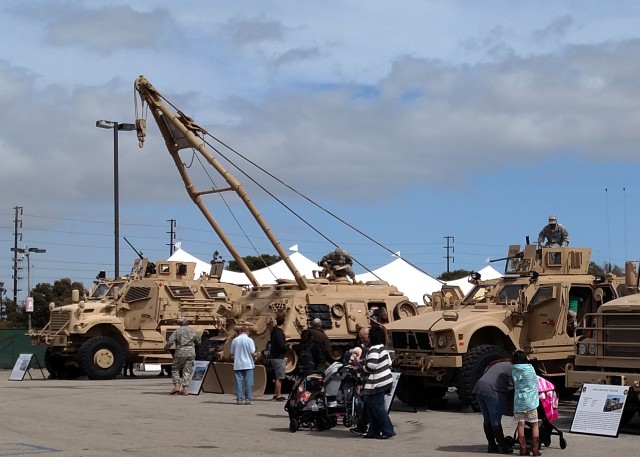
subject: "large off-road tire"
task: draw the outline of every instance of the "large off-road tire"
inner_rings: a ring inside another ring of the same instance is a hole
[[[418,376],[405,375],[401,375],[398,382],[395,392],[395,396],[406,405],[418,407],[433,406],[437,406],[446,394],[448,389],[445,386],[429,385],[426,378]]]
[[[636,409],[632,408],[624,408],[623,412],[622,412],[620,421],[620,425],[626,425],[632,420],[636,413]]]
[[[99,380],[114,379],[122,370],[125,359],[125,351],[121,344],[112,338],[104,336],[98,336],[87,340],[81,347],[78,353],[77,358],[78,363],[88,377],[93,380]]]
[[[52,352],[51,348],[47,348],[44,357],[44,364],[51,377],[57,379],[76,379],[82,376],[83,373],[79,366],[71,363],[68,357],[63,357]]]
[[[196,353],[195,360],[202,361],[216,361],[220,348],[223,344],[218,341],[203,340],[200,345],[196,345],[195,349]]]
[[[483,374],[485,369],[489,363],[495,360],[509,357],[508,353],[503,347],[488,345],[480,345],[469,349],[467,353],[463,355],[462,366],[458,371],[456,378],[456,386],[459,397],[462,403],[471,405],[476,412],[480,410],[473,394],[473,388]]]

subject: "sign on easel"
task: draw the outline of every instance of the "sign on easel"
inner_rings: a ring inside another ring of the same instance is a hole
[[[614,437],[618,437],[618,432],[622,415],[629,390],[628,386],[601,385],[599,384],[584,384],[582,388],[574,416],[570,431],[573,433],[578,433]]]
[[[189,384],[189,389],[188,393],[191,395],[199,395],[202,385],[204,379],[208,370],[210,363],[209,361],[195,361],[193,374]]]
[[[396,372],[392,372],[392,386],[390,392],[385,395],[385,405],[387,412],[389,412],[391,407],[391,404],[393,400],[398,382],[399,378],[400,378],[401,374]]]
[[[42,373],[42,368],[37,357],[33,354],[20,354],[9,376],[9,380],[13,380],[22,381],[26,373],[29,373],[30,379],[33,379],[30,374],[29,369],[31,366],[32,359],[36,358],[35,359],[38,366],[44,379],[46,379],[43,372]]]

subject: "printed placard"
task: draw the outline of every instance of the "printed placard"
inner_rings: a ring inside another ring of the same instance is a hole
[[[28,370],[33,356],[33,354],[20,354],[12,370],[10,375],[9,380],[23,381],[25,374]]]
[[[594,384],[584,384],[581,391],[580,398],[578,402],[572,423],[571,430],[572,433],[578,433],[613,437],[617,437],[622,414],[629,390],[629,386],[621,386]]]
[[[204,379],[206,375],[210,362],[208,361],[198,361],[198,360],[194,362],[194,367],[192,376],[189,385],[189,395],[199,395],[202,385]]]
[[[401,375],[401,374],[396,372],[392,372],[392,386],[390,392],[386,395],[385,396],[385,405],[387,412],[389,412],[391,405],[399,379]]]

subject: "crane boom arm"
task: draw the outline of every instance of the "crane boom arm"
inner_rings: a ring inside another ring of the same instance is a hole
[[[300,289],[307,289],[306,279],[301,275],[286,253],[266,222],[249,197],[241,183],[208,151],[201,136],[207,134],[206,130],[196,124],[193,120],[177,109],[173,112],[163,101],[163,97],[144,76],[140,76],[134,83],[134,89],[141,101],[143,113],[145,103],[156,121],[165,142],[166,146],[181,176],[188,194],[199,209],[254,287],[260,286],[241,256],[202,200],[202,196],[208,194],[229,191],[235,192],[245,205],[284,262],[292,273]],[[188,148],[192,149],[203,157],[218,173],[228,184],[230,188],[199,191],[195,186],[184,163],[179,154],[180,150]],[[146,123],[145,119],[137,119],[136,124],[141,148],[144,142]]]

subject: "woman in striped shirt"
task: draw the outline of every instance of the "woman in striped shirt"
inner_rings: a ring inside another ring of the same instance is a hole
[[[362,438],[370,438],[387,439],[392,437],[396,434],[385,406],[385,395],[390,392],[392,386],[391,361],[390,355],[384,346],[385,340],[385,333],[383,328],[379,326],[372,326],[369,333],[370,345],[362,368],[367,375],[362,394],[365,398],[365,404],[369,411],[371,420],[368,432],[364,434]]]

